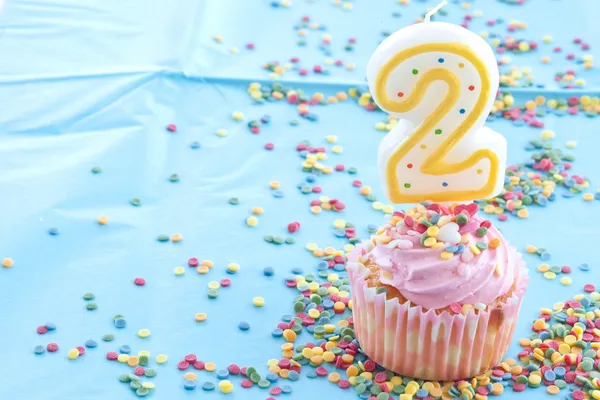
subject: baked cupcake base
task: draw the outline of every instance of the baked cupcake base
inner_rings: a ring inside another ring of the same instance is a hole
[[[348,269],[353,297],[353,317],[355,331],[362,350],[373,360],[382,366],[401,375],[419,379],[444,381],[468,378],[478,375],[499,364],[507,351],[518,319],[518,314],[528,281],[528,271],[517,252],[518,273],[509,296],[498,299],[484,310],[471,310],[465,314],[456,314],[449,310],[427,310],[395,296],[389,296],[385,291],[378,293],[377,287],[369,285],[370,269],[360,262],[362,248],[360,244],[348,257]]]

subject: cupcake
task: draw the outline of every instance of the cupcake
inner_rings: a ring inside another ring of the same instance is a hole
[[[371,239],[362,242],[348,255],[348,268],[353,299],[353,316],[356,335],[363,351],[378,364],[399,374],[419,379],[444,381],[468,378],[478,375],[499,364],[509,347],[528,280],[528,272],[519,253],[506,242],[500,233],[490,222],[477,216],[477,204],[446,206],[438,204],[422,204],[403,212],[395,212],[389,221],[379,229]]]

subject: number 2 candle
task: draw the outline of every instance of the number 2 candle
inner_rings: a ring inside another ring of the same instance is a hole
[[[425,21],[399,30],[384,40],[372,55],[367,68],[367,79],[374,101],[385,111],[399,117],[398,123],[383,139],[379,148],[378,163],[387,196],[394,203],[412,203],[425,201],[446,202],[462,202],[490,197],[499,193],[503,187],[506,158],[506,141],[502,135],[483,125],[494,101],[499,83],[499,74],[496,60],[490,47],[481,37],[457,25],[429,20],[431,14],[441,7],[442,3],[426,16]]]

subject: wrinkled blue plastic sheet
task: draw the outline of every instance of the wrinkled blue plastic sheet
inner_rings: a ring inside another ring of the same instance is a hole
[[[332,68],[332,74],[301,77],[291,70],[282,78],[287,85],[329,95],[363,83],[365,65],[383,32],[405,26],[435,1],[414,2],[404,7],[390,0],[356,1],[350,13],[325,1],[294,1],[290,8],[272,8],[269,1],[249,0],[159,1],[40,1],[8,0],[0,12],[0,258],[13,257],[16,266],[0,270],[0,399],[124,399],[136,397],[117,377],[130,367],[104,360],[105,353],[127,343],[136,352],[143,349],[169,355],[169,363],[156,367],[154,399],[226,396],[183,391],[183,375],[174,365],[190,351],[222,368],[231,363],[256,366],[265,374],[267,359],[280,357],[280,342],[269,335],[283,314],[291,313],[294,292],[282,285],[293,266],[314,274],[316,261],[303,247],[309,242],[340,247],[345,243],[333,235],[332,220],[342,218],[355,224],[363,237],[368,223],[380,224],[381,216],[351,187],[352,179],[362,179],[382,199],[375,167],[376,148],[382,134],[372,129],[385,115],[367,112],[350,102],[315,109],[320,121],[314,123],[298,118],[296,108],[282,103],[254,105],[246,92],[249,81],[269,79],[261,64],[298,57],[308,69],[327,58],[318,47],[322,32],[332,33],[335,46],[331,58],[357,64],[353,71]],[[532,208],[528,221],[511,220],[501,226],[506,238],[520,250],[530,243],[551,251],[553,264],[573,266],[571,288],[544,279],[536,270],[539,259],[526,255],[532,277],[516,336],[526,336],[540,308],[568,298],[589,281],[598,282],[600,268],[593,245],[598,239],[599,203],[560,198],[546,208]],[[561,57],[546,50],[524,55],[511,55],[511,65],[531,67],[539,87],[511,90],[520,102],[538,94],[568,96],[559,92],[553,74],[573,68],[587,83],[575,93],[597,94],[600,84],[597,68],[589,71],[563,58],[567,51],[582,53],[571,43],[574,37],[583,37],[592,47],[590,54],[597,55],[600,4],[587,0],[531,0],[522,8],[488,0],[472,3],[472,10],[483,10],[483,17],[472,21],[473,31],[505,31],[484,26],[487,19],[519,20],[529,27],[514,36],[539,40],[546,34],[554,36],[553,44],[565,47]],[[295,188],[305,178],[294,148],[301,139],[325,145],[324,136],[336,134],[345,151],[330,161],[359,169],[355,177],[344,174],[317,178],[324,195],[342,199],[348,208],[341,214],[312,215],[308,209],[309,198]],[[600,181],[596,158],[598,119],[548,116],[542,120],[558,135],[554,142],[578,141],[574,169],[591,180],[593,192]],[[523,146],[541,131],[497,120],[489,125],[509,139],[509,162],[523,162],[529,157]],[[327,382],[304,379],[283,383],[293,387],[292,397],[353,399],[355,395]],[[221,289],[218,300],[207,299],[207,282],[225,277],[225,266],[232,261],[242,265],[230,288]],[[263,235],[286,235],[285,226],[294,220],[302,223],[295,245],[275,247],[264,242]],[[297,47],[294,26],[305,14],[327,29],[308,33],[306,47]],[[194,256],[216,263],[209,275],[199,275],[191,268],[180,278],[172,270]],[[66,351],[92,338],[100,344],[75,361],[66,360]],[[235,378],[236,389],[228,398],[264,400],[266,391],[240,389]],[[245,122],[269,114],[272,120],[257,136],[249,133]],[[243,223],[253,205],[265,208],[258,227],[250,229]],[[34,356],[32,347],[54,341],[60,345],[59,353]],[[449,4],[446,21],[460,22],[466,12],[457,4]],[[156,242],[158,234],[182,233],[185,239],[178,244]],[[82,295],[93,291],[99,309],[87,312]],[[58,330],[40,337],[34,329],[47,322],[55,323]],[[111,322],[114,314],[125,314],[128,328],[118,331]],[[274,198],[268,186],[271,180],[280,181],[284,198]],[[253,296],[264,296],[267,306],[258,310],[251,305]],[[353,53],[342,50],[350,36],[358,39]],[[273,266],[277,273],[270,279],[261,275],[264,266]],[[200,325],[193,321],[197,312],[207,312],[208,320]],[[215,376],[201,371],[198,382],[216,382]],[[151,329],[151,338],[141,339],[135,335],[140,328]],[[135,276],[145,277],[147,284],[143,289],[132,284]],[[232,111],[243,111],[245,123],[231,120]],[[527,399],[545,398],[545,391],[529,391]],[[251,323],[248,333],[236,329],[241,320]],[[584,274],[576,266],[587,261],[593,269]],[[111,344],[100,341],[107,332],[117,336]],[[550,54],[553,63],[539,64],[541,54]],[[168,123],[178,124],[177,134],[164,131]],[[99,226],[95,220],[105,214],[109,225]],[[213,133],[222,127],[229,135],[221,139]],[[267,141],[276,144],[272,153],[262,149]],[[239,197],[239,207],[227,204],[230,197]],[[141,207],[130,206],[131,198],[141,198]],[[251,40],[257,46],[253,52],[243,47]],[[179,174],[180,183],[169,182],[171,174]],[[100,175],[89,172],[95,165],[103,169]],[[289,126],[292,119],[300,119],[299,126]],[[52,227],[59,230],[56,236],[47,234]],[[515,340],[510,355],[519,351]],[[218,34],[224,43],[213,42]],[[190,147],[197,140],[201,149]]]

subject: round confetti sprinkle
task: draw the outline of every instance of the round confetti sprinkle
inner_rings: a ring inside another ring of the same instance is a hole
[[[250,329],[250,324],[247,322],[243,321],[238,324],[238,328],[243,331],[246,331]]]

